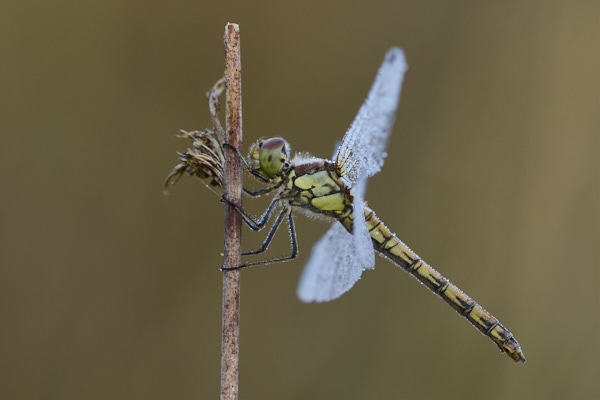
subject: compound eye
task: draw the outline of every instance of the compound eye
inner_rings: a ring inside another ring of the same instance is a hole
[[[288,155],[288,145],[286,141],[280,137],[276,137],[265,140],[260,148],[259,157],[259,163],[261,171],[269,178],[274,178],[281,170],[284,166]]]

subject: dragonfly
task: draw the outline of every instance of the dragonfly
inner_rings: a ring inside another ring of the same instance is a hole
[[[233,205],[241,214],[245,225],[258,232],[277,214],[272,226],[259,249],[242,253],[247,256],[265,252],[282,223],[287,220],[291,242],[291,254],[283,257],[246,263],[230,270],[269,263],[288,261],[299,256],[293,216],[297,210],[312,216],[321,216],[333,221],[331,227],[314,246],[297,288],[297,295],[303,302],[323,302],[336,299],[352,288],[365,269],[374,269],[376,252],[407,272],[449,305],[516,362],[526,362],[520,346],[510,331],[475,301],[424,261],[394,234],[384,224],[365,203],[364,197],[367,178],[379,172],[383,164],[394,121],[404,75],[407,67],[403,50],[394,47],[388,51],[364,102],[346,133],[332,160],[323,159],[300,153],[290,158],[290,145],[282,137],[262,138],[252,145],[247,160],[237,151],[249,172],[267,185],[261,189],[252,191],[244,189],[245,194],[254,197],[272,193],[272,201],[262,216],[255,220],[241,208],[223,198],[223,202]]]

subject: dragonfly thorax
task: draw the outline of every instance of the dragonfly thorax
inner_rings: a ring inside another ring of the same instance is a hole
[[[261,138],[256,143],[251,146],[249,154],[249,159],[255,169],[263,174],[267,178],[272,179],[276,177],[284,167],[286,165],[290,151],[289,143],[280,137],[275,137],[267,139]]]
[[[314,213],[328,216],[337,219],[346,218],[352,211],[353,198],[348,187],[344,183],[338,175],[335,164],[325,160],[314,158],[300,163],[293,162],[291,166],[284,177],[283,185],[285,189],[279,193],[281,197],[288,200],[289,204]]]

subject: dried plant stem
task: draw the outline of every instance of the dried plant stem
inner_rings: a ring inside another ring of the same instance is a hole
[[[240,270],[223,271],[222,345],[221,370],[221,400],[231,400],[238,399],[239,345],[240,275]],[[242,115],[240,43],[239,28],[237,24],[227,23],[224,36],[226,63],[225,75],[226,97],[226,142],[238,149],[242,149]],[[239,266],[241,262],[241,236],[242,220],[238,211],[232,205],[226,205],[225,218],[225,234],[224,267],[229,268]],[[226,150],[224,186],[225,196],[233,203],[242,206],[242,162],[230,148]]]

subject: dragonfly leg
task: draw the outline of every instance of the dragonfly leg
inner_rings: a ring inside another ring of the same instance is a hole
[[[228,147],[233,150],[236,155],[241,159],[244,164],[244,165],[249,172],[259,180],[266,183],[269,182],[269,179],[265,178],[262,174],[251,165],[249,164],[247,160],[241,153],[238,149],[229,143],[225,142],[224,144],[223,142],[223,147]]]
[[[269,231],[265,239],[261,245],[258,250],[242,252],[242,255],[254,255],[262,253],[266,251],[279,227],[285,216],[285,212],[281,212],[277,217],[273,225]]]
[[[259,180],[266,183],[270,181],[260,174],[260,172],[250,165],[247,160],[240,152],[240,151],[229,143],[225,142],[222,147],[227,147],[231,148],[234,152],[236,156],[240,158],[244,164],[245,168],[254,176]],[[243,193],[250,197],[259,197],[264,194],[266,194],[277,188],[279,186],[275,185],[269,187],[256,190],[250,190],[243,188]]]
[[[260,249],[254,252],[246,252],[242,254],[257,254],[265,251],[270,243],[284,216],[287,214],[289,230],[291,242],[291,254],[287,256],[266,260],[262,260],[243,264],[237,267],[227,268],[222,267],[221,270],[225,271],[238,269],[265,264],[284,262],[294,259],[298,256],[298,248],[292,213],[290,209],[285,209],[280,214],[277,219]]]
[[[264,188],[252,191],[245,188],[243,188],[243,190],[244,194],[250,197],[256,198],[262,196],[260,195],[266,194],[277,188],[277,186],[270,186],[272,187]]]
[[[263,228],[270,218],[279,201],[278,199],[274,199],[266,210],[257,222],[249,215],[242,208],[230,201],[223,195],[220,202],[233,206],[241,215],[244,222],[249,228],[255,231],[259,231]]]

